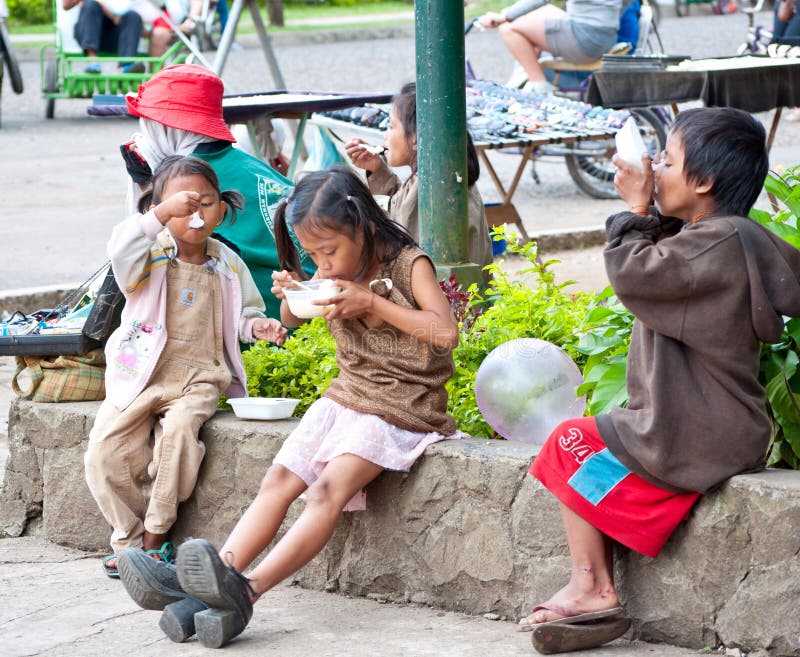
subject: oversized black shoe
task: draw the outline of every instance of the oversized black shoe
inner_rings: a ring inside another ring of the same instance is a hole
[[[542,624],[534,627],[532,637],[532,644],[537,651],[542,654],[552,654],[590,649],[598,647],[616,639],[625,634],[631,626],[631,619],[624,616],[619,616],[609,619],[577,624],[562,624],[557,621]]]
[[[175,565],[156,560],[140,549],[130,548],[125,550],[119,555],[118,568],[121,580],[130,597],[143,609],[154,610],[164,610],[159,623],[162,630],[172,641],[183,642],[195,633],[194,615],[207,609],[207,605],[187,594],[181,586],[178,579]]]
[[[195,615],[195,626],[198,638],[205,647],[220,648],[243,631],[252,616],[252,605],[251,596],[256,596],[247,578],[232,566],[223,564],[216,550],[206,539],[193,539],[184,543],[178,550],[177,565],[178,578],[183,591],[207,604],[211,608]]]

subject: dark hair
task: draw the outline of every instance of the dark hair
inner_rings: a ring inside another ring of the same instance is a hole
[[[361,178],[345,166],[335,166],[328,170],[304,173],[299,178],[292,194],[278,206],[274,218],[275,239],[280,267],[306,277],[301,266],[298,250],[289,228],[303,227],[308,230],[319,228],[346,234],[353,239],[359,233],[363,238],[363,248],[355,279],[359,280],[376,260],[383,263],[392,261],[404,246],[416,245],[415,241],[402,226],[391,220],[379,206]]]
[[[409,146],[409,150],[415,154],[411,166],[413,170],[417,170],[416,151],[411,149],[411,139],[417,137],[416,96],[416,84],[412,82],[404,85],[401,89],[400,93],[393,98],[393,107],[402,126]],[[477,152],[470,134],[467,131],[467,184],[470,188],[476,183],[480,175],[480,166]]]
[[[138,203],[138,210],[142,213],[146,212],[150,206],[160,203],[163,199],[163,191],[168,182],[175,177],[198,175],[203,176],[217,192],[221,201],[225,202],[231,211],[231,222],[235,221],[236,211],[244,209],[244,197],[236,190],[221,191],[218,178],[214,170],[203,160],[190,156],[173,155],[164,159],[155,170],[150,187],[144,191]]]
[[[716,203],[718,211],[746,217],[760,193],[769,169],[765,130],[762,124],[749,113],[734,108],[696,108],[680,112],[670,130],[679,136],[683,146],[684,156],[683,170],[686,180],[691,183],[713,183],[710,192]]]

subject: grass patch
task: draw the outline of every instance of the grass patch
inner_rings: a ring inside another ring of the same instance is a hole
[[[332,6],[307,3],[293,3],[284,5],[285,26],[277,27],[269,24],[265,8],[260,9],[262,18],[271,35],[332,30],[354,30],[366,28],[379,28],[413,24],[413,3],[394,0],[349,6]],[[507,0],[481,0],[470,3],[465,9],[465,19],[469,20],[488,11],[498,11],[509,4]],[[35,25],[23,25],[16,24],[8,26],[11,34],[38,34],[54,37],[54,28],[53,24]],[[237,34],[246,35],[255,33],[252,19],[248,11],[244,11],[240,18]],[[337,18],[341,21],[334,24],[297,24],[297,21]],[[25,43],[24,48],[39,48],[52,42],[44,39],[41,41]],[[409,12],[409,19],[385,18],[386,13]],[[355,17],[358,20],[347,20]]]
[[[359,15],[357,16],[408,11],[413,11],[413,4],[409,2],[393,1],[386,1],[357,5],[336,7],[332,6],[307,3],[296,3],[284,4],[284,17],[286,21]]]
[[[54,35],[55,33],[54,27],[52,24],[30,25],[23,25],[16,24],[12,25],[8,25],[8,30],[11,35],[18,34],[31,34]]]

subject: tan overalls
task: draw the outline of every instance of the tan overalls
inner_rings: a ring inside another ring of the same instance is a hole
[[[156,534],[167,533],[176,520],[178,504],[189,498],[195,486],[206,447],[197,439],[201,425],[215,413],[220,394],[230,384],[231,376],[224,359],[221,287],[218,275],[207,266],[184,263],[176,259],[168,265],[166,320],[167,341],[149,383],[127,408],[121,411],[107,400],[102,404],[91,432],[85,459],[87,483],[105,518],[112,526],[111,546],[115,554],[126,547],[142,547],[144,530]]]

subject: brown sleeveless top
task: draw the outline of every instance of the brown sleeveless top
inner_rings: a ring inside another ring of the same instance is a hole
[[[358,318],[329,321],[329,329],[336,342],[336,356],[340,371],[324,395],[345,407],[364,413],[376,415],[394,426],[417,432],[437,432],[447,436],[455,432],[455,421],[447,412],[447,395],[445,384],[454,372],[454,363],[451,351],[423,342],[385,322],[370,329]],[[420,248],[408,246],[404,248],[393,262],[387,263],[375,278],[390,278],[394,285],[386,298],[401,306],[419,309],[412,295],[411,274],[413,263],[421,257],[431,260]]]

